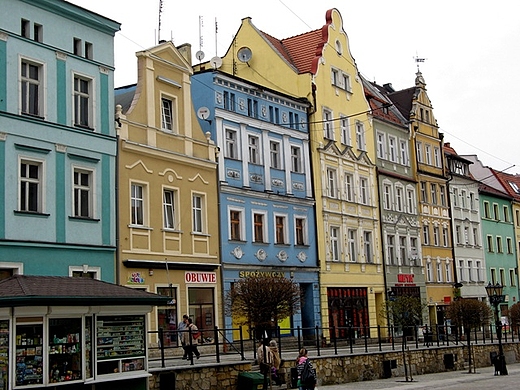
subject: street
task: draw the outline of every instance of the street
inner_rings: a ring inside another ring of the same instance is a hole
[[[494,376],[494,368],[491,366],[476,369],[476,373],[469,374],[467,370],[463,371],[455,371],[423,375],[419,375],[413,378],[412,382],[406,382],[404,377],[361,382],[353,382],[345,384],[323,386],[319,386],[319,390],[381,390],[398,388],[429,390],[427,389],[460,390],[467,390],[499,388],[507,388],[512,389],[517,388],[520,378],[520,364],[511,364],[507,366],[509,375],[505,376]]]

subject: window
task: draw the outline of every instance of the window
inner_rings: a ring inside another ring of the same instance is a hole
[[[443,245],[444,247],[448,247],[449,245],[449,234],[448,229],[447,227],[443,227],[442,233],[443,237]]]
[[[432,165],[431,147],[429,144],[426,144],[425,147],[425,152],[426,164],[431,165]]]
[[[436,270],[437,268],[437,282],[443,282],[444,280],[443,274],[442,263],[437,263]]]
[[[26,38],[30,38],[30,22],[29,20],[21,19],[21,36]]]
[[[299,147],[295,146],[291,146],[291,155],[292,171],[296,173],[301,173],[302,171],[301,150]]]
[[[253,215],[254,233],[253,241],[257,243],[262,243],[266,241],[264,239],[265,235],[265,231],[264,233],[265,225],[265,215],[262,213],[254,213]]]
[[[477,260],[475,263],[476,279],[477,282],[481,282],[483,281],[482,274],[481,265],[481,261]]]
[[[391,265],[396,265],[395,246],[395,236],[393,235],[388,235],[387,238],[387,263]]]
[[[507,252],[508,254],[512,254],[513,252],[512,243],[512,239],[508,237],[507,239],[506,237]]]
[[[144,186],[139,184],[133,184],[132,182],[131,187],[131,225],[144,226]]]
[[[485,218],[490,218],[490,206],[489,202],[485,201],[484,202],[484,214]]]
[[[479,246],[480,244],[478,233],[478,229],[477,228],[473,228],[473,245],[475,246]]]
[[[192,208],[193,228],[193,232],[198,233],[203,233],[205,228],[203,215],[204,209],[204,197],[199,194],[194,194],[192,197]]]
[[[258,101],[253,99],[248,98],[247,101],[248,116],[254,118],[258,118]]]
[[[384,184],[383,193],[383,205],[385,209],[390,210],[391,208],[392,203],[391,200],[391,186],[388,184]]]
[[[237,135],[237,131],[231,129],[227,129],[225,130],[226,140],[226,156],[227,158],[236,159],[238,158]]]
[[[365,137],[365,133],[364,126],[362,122],[356,122],[356,136],[357,148],[360,150],[366,150]]]
[[[368,231],[364,231],[366,232],[363,232],[364,246],[364,250],[365,258],[367,263],[373,263],[372,239],[372,232]]]
[[[413,190],[412,189],[408,189],[407,192],[407,204],[408,212],[412,214],[415,213],[415,195]]]
[[[456,207],[458,206],[458,197],[459,199],[458,191],[455,187],[453,190],[453,206]]]
[[[349,229],[347,235],[348,244],[349,256],[351,262],[356,262],[357,260],[357,249],[356,251],[357,245],[356,246],[357,236],[357,231],[353,229]]]
[[[475,210],[475,194],[472,192],[470,192],[470,208],[471,210]]]
[[[339,71],[336,69],[331,69],[331,81],[332,85],[337,86],[339,86]]]
[[[430,183],[431,201],[432,204],[437,204],[437,184],[435,183]]]
[[[341,142],[345,145],[350,145],[351,143],[350,141],[349,124],[348,118],[347,118],[343,116],[340,118],[341,140]]]
[[[367,205],[369,201],[368,186],[368,179],[364,178],[360,178],[360,202],[365,205]]]
[[[509,211],[508,206],[503,206],[504,221],[507,222],[509,222]]]
[[[446,282],[451,283],[453,281],[452,278],[452,268],[450,263],[446,262],[445,264],[446,278]]]
[[[42,65],[22,60],[21,65],[21,113],[37,116],[42,116],[43,112],[42,108],[43,98],[43,76],[42,78],[43,69]]]
[[[423,244],[425,245],[429,245],[430,240],[429,233],[429,229],[428,225],[424,225],[422,228],[423,232]]]
[[[73,179],[73,200],[74,210],[73,214],[75,217],[92,218],[92,197],[93,191],[92,184],[93,186],[92,177],[93,175],[91,171],[77,168],[74,168]]]
[[[86,59],[93,59],[93,47],[92,43],[88,42],[85,42],[85,46],[84,55]]]
[[[327,171],[327,192],[328,196],[332,198],[336,198],[337,196],[337,187],[336,170],[334,169],[328,168]]]
[[[502,237],[498,236],[496,237],[497,251],[499,253],[503,253],[502,241]]]
[[[295,244],[298,245],[306,245],[307,243],[307,236],[306,219],[301,217],[295,217]]]
[[[230,240],[235,240],[237,241],[242,240],[242,211],[238,210],[234,210],[233,209],[229,210],[229,223],[230,221],[229,227],[230,229],[229,234]]]
[[[409,165],[408,146],[408,145],[407,141],[403,140],[400,140],[400,152],[401,164],[405,166],[407,166]]]
[[[20,163],[20,189],[19,210],[29,212],[37,212],[41,213],[43,210],[42,197],[43,193],[42,189],[43,183],[43,166],[42,162],[23,160]]]
[[[517,283],[516,282],[516,278],[514,269],[510,269],[509,272],[509,274],[510,286],[515,287]]]
[[[441,162],[440,151],[439,147],[434,147],[434,162],[436,167],[441,167]]]
[[[442,206],[446,206],[446,189],[444,185],[440,185],[439,187],[440,193],[440,203]]]
[[[164,97],[162,98],[161,99],[162,106],[161,117],[161,125],[163,130],[172,131],[173,131],[173,104],[172,100]]]
[[[169,189],[165,189],[163,192],[163,208],[164,228],[169,229],[175,229],[176,218],[175,214],[176,210],[175,206],[176,202],[176,191]]]
[[[399,248],[400,260],[400,264],[404,265],[408,263],[407,246],[407,240],[405,236],[401,236],[400,238],[399,236]]]
[[[491,280],[491,282],[492,284],[496,284],[497,280],[496,271],[496,269],[492,268],[490,270]]]
[[[500,285],[501,283],[503,287],[504,286],[506,285],[505,273],[504,269],[500,269],[499,271],[500,275]]]
[[[465,226],[464,229],[464,244],[467,245],[469,244],[469,227]]]
[[[468,260],[468,279],[470,282],[474,282],[475,281],[474,278],[473,266],[473,262],[472,260]]]
[[[461,190],[461,199],[460,197],[461,203],[461,208],[465,209],[466,207],[466,196],[467,198],[466,192],[465,190]]]
[[[421,142],[417,142],[416,145],[416,150],[417,158],[418,162],[422,163],[423,161],[422,147],[422,143]]]
[[[404,211],[403,210],[403,188],[398,186],[395,191],[396,191],[396,210],[400,212]]]
[[[249,162],[253,164],[258,164],[260,163],[259,150],[259,138],[256,136],[250,135],[248,136],[249,150]]]
[[[325,109],[324,108],[323,113],[324,137],[328,139],[333,140],[334,138],[334,129],[332,117],[332,111]]]
[[[459,264],[458,269],[459,279],[461,282],[466,281],[466,277],[465,266],[464,260],[459,260]]]
[[[353,201],[353,176],[350,174],[345,174],[345,182],[346,200],[349,201]]]
[[[383,133],[379,133],[379,131],[376,135],[377,149],[377,157],[381,159],[383,159],[386,157],[385,148],[385,142],[384,144],[385,137],[384,139],[385,135]]]
[[[342,73],[342,81],[343,87],[347,92],[351,92],[352,90],[351,88],[350,77],[348,74]]]
[[[73,38],[73,53],[76,55],[81,56],[82,52],[82,43],[81,39],[77,38]]]
[[[285,244],[287,243],[286,230],[286,216],[276,215],[275,218],[275,244]]]
[[[516,226],[519,227],[520,227],[520,212],[519,210],[515,210],[516,220]]]
[[[280,144],[279,142],[271,141],[270,144],[271,167],[272,168],[277,169],[281,169],[280,156]]]
[[[34,41],[41,42],[39,43],[43,42],[43,26],[39,24],[35,23],[34,24]]]
[[[431,262],[427,262],[426,267],[426,281],[429,282],[433,282],[433,275],[432,264]]]
[[[462,244],[461,233],[461,226],[456,226],[456,243],[458,244]]]
[[[421,201],[426,203],[427,201],[426,184],[426,182],[420,182],[420,183]]]
[[[337,227],[330,227],[330,247],[331,253],[330,251],[331,260],[334,261],[339,261],[339,255],[340,251],[339,248],[339,228]]]
[[[494,252],[493,243],[493,237],[491,235],[487,235],[486,237],[487,241],[487,246],[488,252]]]
[[[89,127],[91,126],[91,80],[75,75],[74,78],[74,124],[78,126]]]
[[[389,136],[388,140],[389,144],[389,160],[392,162],[397,162],[398,157],[397,152],[397,141],[395,137],[393,137]]]
[[[499,208],[497,204],[493,204],[494,219],[497,221],[501,220],[500,219],[499,212]]]
[[[234,111],[236,110],[235,105],[235,94],[233,93],[229,93],[228,91],[224,91],[224,97],[223,95],[224,105],[224,109],[232,111]]]
[[[439,228],[438,226],[434,226],[433,231],[434,242],[434,246],[439,246],[440,243],[439,238],[440,240],[439,233],[440,233]]]
[[[413,262],[412,265],[418,266],[420,263],[418,258],[417,241],[418,241],[417,237],[410,237],[410,257]]]

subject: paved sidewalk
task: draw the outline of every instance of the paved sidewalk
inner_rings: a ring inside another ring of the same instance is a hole
[[[318,387],[319,390],[380,390],[400,388],[408,390],[427,390],[431,389],[440,390],[468,390],[501,388],[514,389],[519,388],[520,378],[520,363],[507,365],[509,375],[505,376],[494,376],[494,367],[489,367],[477,368],[476,373],[469,374],[467,370],[461,371],[454,371],[414,376],[412,381],[406,382],[404,377],[384,379],[360,382],[353,382],[344,384],[323,386]]]

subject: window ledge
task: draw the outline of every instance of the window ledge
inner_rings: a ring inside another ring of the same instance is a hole
[[[14,214],[17,215],[31,216],[40,217],[48,217],[51,215],[46,213],[36,212],[26,211],[14,210]]]
[[[73,216],[69,216],[69,220],[81,221],[88,222],[99,222],[100,220],[101,219],[95,218],[85,217]]]
[[[164,228],[166,227],[162,228],[163,233],[164,232],[173,233],[182,233],[182,231],[177,229],[169,228]]]
[[[207,233],[195,232],[192,231],[191,234],[194,236],[199,236],[210,237],[211,235]]]
[[[152,231],[154,229],[152,228],[147,226],[141,225],[135,225],[131,224],[127,226],[130,227],[128,228],[139,230],[148,230]]]
[[[91,127],[83,125],[77,124],[75,122],[74,127],[86,130],[95,131],[95,129]]]

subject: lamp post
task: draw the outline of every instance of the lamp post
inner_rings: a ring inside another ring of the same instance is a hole
[[[505,359],[503,351],[502,340],[502,323],[499,316],[499,312],[498,308],[500,303],[504,302],[505,298],[503,294],[503,286],[498,283],[497,282],[494,286],[490,281],[486,287],[486,291],[490,301],[491,305],[493,305],[495,310],[495,321],[498,343],[499,341],[499,353],[497,357],[499,364],[500,375],[508,375]]]

